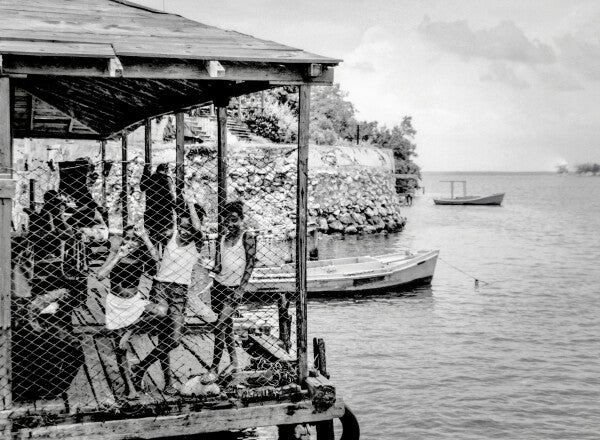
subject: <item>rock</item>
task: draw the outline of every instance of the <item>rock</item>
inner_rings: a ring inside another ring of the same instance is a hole
[[[327,220],[321,217],[318,221],[318,230],[321,232],[326,232],[329,230],[329,226]]]
[[[333,232],[343,232],[345,228],[344,227],[342,223],[338,220],[335,220],[331,222],[328,222],[329,230],[331,230]]]
[[[347,213],[344,213],[340,215],[338,219],[342,224],[347,225],[351,224],[354,222],[352,217],[351,215]]]
[[[361,225],[364,223],[365,219],[363,215],[356,212],[353,212],[350,214],[354,222],[360,225]]]
[[[347,234],[351,235],[359,233],[358,232],[358,230],[356,226],[352,225],[345,227],[344,233]]]
[[[376,228],[374,226],[370,225],[365,225],[363,231],[367,234],[371,234],[376,232]]]

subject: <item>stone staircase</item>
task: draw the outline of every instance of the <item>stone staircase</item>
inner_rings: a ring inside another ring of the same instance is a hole
[[[241,140],[250,141],[251,139],[251,132],[246,124],[240,120],[236,118],[231,118],[231,117],[227,119],[227,128],[229,132]]]

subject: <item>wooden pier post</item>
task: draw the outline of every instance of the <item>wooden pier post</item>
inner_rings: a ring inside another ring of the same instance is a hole
[[[176,164],[175,175],[176,199],[177,203],[181,203],[183,195],[185,172],[184,166],[185,150],[184,140],[185,131],[184,112],[179,112],[175,114],[176,124]]]
[[[10,409],[12,405],[12,387],[11,346],[11,292],[12,288],[11,247],[12,201],[16,184],[12,178],[12,155],[13,151],[11,119],[12,100],[13,90],[10,83],[10,79],[6,77],[0,77],[0,333],[0,410]],[[1,430],[8,429],[6,423],[2,423]]]
[[[308,373],[307,352],[307,302],[306,272],[307,250],[306,242],[307,220],[307,183],[310,106],[310,85],[299,85],[298,146],[297,185],[296,245],[296,268],[297,320],[296,325],[297,335],[298,381],[300,385],[304,384]]]
[[[145,142],[144,159],[145,165],[149,165],[150,168],[152,168],[152,119],[146,119],[145,122],[145,139],[144,137]]]
[[[223,211],[227,202],[227,165],[226,161],[227,157],[227,106],[229,101],[229,97],[225,97],[215,102],[217,113],[217,183],[218,187],[217,192],[218,233],[219,237],[223,236],[225,232],[224,219]],[[216,253],[220,256],[220,240],[216,241]]]
[[[127,132],[123,132],[122,136],[121,151],[122,186],[121,197],[122,219],[122,225],[124,229],[128,223],[128,143]]]
[[[36,212],[35,205],[35,179],[29,179],[29,208],[32,212]]]
[[[107,178],[106,173],[106,140],[101,140],[100,144],[101,162],[102,167],[101,174],[102,179],[101,184],[101,196],[102,207],[106,212],[107,208],[107,204],[106,183]]]

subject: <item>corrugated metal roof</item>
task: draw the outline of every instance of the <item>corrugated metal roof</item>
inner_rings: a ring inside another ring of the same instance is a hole
[[[130,57],[165,58],[276,63],[308,63],[337,64],[340,60],[325,57],[270,41],[258,39],[251,36],[202,24],[177,15],[154,10],[123,0],[0,0],[0,54],[51,56],[108,57],[107,46],[111,46],[116,56]]]

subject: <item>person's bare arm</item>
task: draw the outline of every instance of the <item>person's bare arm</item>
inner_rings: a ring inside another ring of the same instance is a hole
[[[256,263],[256,237],[254,233],[246,231],[244,234],[244,245],[246,256],[246,262],[244,272],[241,280],[240,285],[236,290],[234,294],[234,300],[237,302],[241,301],[243,294],[252,274],[254,267]]]
[[[202,222],[197,212],[194,204],[192,201],[188,201],[187,205],[189,210],[192,223],[192,227],[197,231],[200,231]]]
[[[128,255],[132,251],[126,247],[121,244],[118,251],[107,261],[97,273],[97,279],[100,280],[106,278],[119,262],[123,258]]]
[[[135,235],[142,240],[148,251],[149,251],[150,255],[155,262],[159,262],[160,258],[157,249],[151,241],[146,231],[143,227],[135,227],[134,230]]]

